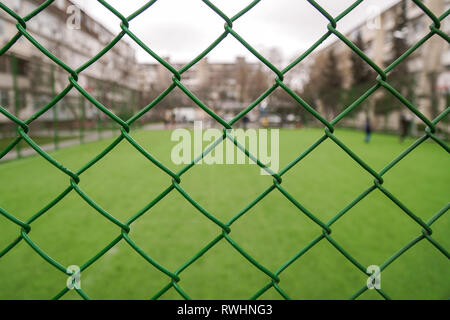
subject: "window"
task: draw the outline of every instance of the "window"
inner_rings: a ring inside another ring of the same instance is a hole
[[[28,61],[25,60],[20,58],[17,58],[17,69],[18,75],[26,76],[27,74],[28,65]]]
[[[15,109],[16,105],[16,98],[17,100],[17,107],[20,109],[26,108],[26,94],[23,92],[18,91],[16,96],[13,90],[11,94],[12,99],[9,99],[9,94],[7,90],[0,90],[0,97],[2,105],[3,106],[7,106],[11,110]],[[5,105],[2,104],[5,103]]]
[[[52,99],[48,94],[34,94],[33,97],[33,108],[36,110],[38,110],[47,105]]]
[[[9,91],[7,90],[0,90],[0,106],[5,107],[5,108],[10,106],[9,101]]]
[[[0,72],[8,72],[13,70],[12,65],[13,62],[12,57],[8,56],[3,56],[1,57],[0,58]],[[22,76],[26,76],[27,74],[29,62],[25,60],[17,57],[16,58],[17,70],[17,74]]]
[[[26,94],[23,92],[19,92],[21,91],[17,92],[18,107],[21,109],[26,108]]]
[[[8,67],[10,58],[8,56],[4,55],[2,56],[0,56],[0,72],[3,73],[7,73],[9,69]]]

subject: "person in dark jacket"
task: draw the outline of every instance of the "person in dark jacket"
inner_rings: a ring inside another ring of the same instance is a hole
[[[365,130],[366,135],[365,139],[365,142],[368,143],[370,142],[372,132],[372,128],[371,121],[369,116],[366,117]]]
[[[248,125],[250,121],[249,117],[246,115],[245,115],[242,120],[244,130],[247,130],[248,129]]]

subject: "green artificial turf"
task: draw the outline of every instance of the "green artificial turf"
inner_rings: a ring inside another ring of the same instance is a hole
[[[374,179],[330,139],[314,151],[283,176],[282,186],[305,207],[321,220],[327,222],[373,184]],[[240,219],[232,225],[230,237],[259,263],[274,272],[322,233],[321,229],[275,189]],[[80,188],[99,205],[123,223],[149,203],[171,184],[171,178],[146,159],[124,140],[100,162],[81,175]],[[130,237],[152,258],[173,273],[221,233],[221,229],[200,213],[175,190],[131,225]],[[422,233],[421,227],[382,193],[376,189],[331,226],[333,239],[364,266],[381,265],[400,249]],[[120,229],[96,211],[73,191],[68,196],[33,223],[29,237],[51,257],[64,266],[82,265],[106,246],[120,234]],[[427,221],[448,204],[448,194],[450,178],[448,153],[434,142],[425,142],[384,176],[384,186],[422,220]],[[324,238],[281,273],[279,286],[293,299],[348,299],[365,285],[367,277]],[[193,299],[248,299],[270,282],[270,278],[251,264],[225,240],[221,241],[180,274],[179,286]],[[200,165],[183,175],[181,185],[193,199],[221,221],[227,222],[272,184],[273,177],[261,175],[256,165]],[[169,278],[146,261],[123,240],[82,273],[81,282],[83,291],[92,299],[149,299],[170,282]],[[394,261],[381,275],[381,287],[392,299],[448,299],[450,295],[450,267],[448,259],[426,240],[422,240]],[[69,178],[43,159],[36,157],[0,164],[0,207],[24,221],[40,210],[69,185]],[[50,299],[65,287],[67,276],[46,262],[26,242],[22,241],[0,259],[0,299]],[[396,136],[374,135],[371,144],[365,144],[363,133],[337,129],[336,136],[378,172],[411,144],[413,139],[400,143]],[[323,135],[323,129],[305,129],[280,131],[280,167],[285,166]],[[175,142],[170,141],[170,131],[140,131],[132,135],[144,148],[175,172],[183,167],[172,165],[170,154]],[[108,139],[54,152],[52,156],[71,170],[76,171],[105,148],[112,140]],[[450,247],[450,215],[446,213],[432,225],[433,237],[448,251]],[[20,233],[19,227],[0,215],[0,250],[8,246]],[[277,299],[282,297],[272,288],[262,295],[262,299]],[[161,299],[181,299],[180,295],[172,287]],[[375,299],[382,298],[374,290],[361,294],[360,299]],[[80,298],[73,290],[63,298]]]

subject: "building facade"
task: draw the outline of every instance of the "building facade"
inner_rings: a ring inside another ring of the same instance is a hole
[[[379,66],[384,69],[390,65],[396,58],[394,44],[396,39],[403,39],[407,50],[418,42],[430,31],[430,26],[433,22],[413,1],[399,1],[394,5],[376,15],[366,22],[356,27],[344,35],[355,44],[359,35],[362,39],[364,44],[364,53]],[[434,36],[428,40],[403,62],[407,69],[404,76],[412,78],[414,95],[409,97],[411,101],[427,118],[432,119],[445,110],[449,105],[450,83],[450,48],[448,43],[438,35]],[[352,72],[352,62],[351,55],[355,55],[346,44],[338,39],[316,54],[315,59],[325,56],[331,51],[339,58],[337,67],[343,80],[343,89],[348,89],[353,85]],[[402,111],[394,110],[381,115],[376,113],[374,105],[385,93],[385,89],[380,89],[369,101],[372,119],[377,129],[397,130]],[[450,8],[450,0],[425,0],[424,4],[438,17]],[[367,116],[361,111],[356,117],[356,126],[362,126]],[[450,34],[450,19],[444,19],[441,28],[445,33]],[[403,13],[406,18],[405,27],[401,30],[397,30],[398,20]],[[355,125],[355,119],[344,119],[343,122],[349,125]],[[442,129],[449,131],[448,121],[440,124]],[[422,123],[420,119],[413,117],[416,124]],[[387,103],[395,103],[395,97],[391,102],[387,99]]]
[[[201,60],[182,74],[181,79],[182,84],[211,109],[225,119],[230,120],[241,111],[251,104],[257,97],[270,87],[268,76],[261,63],[247,61],[244,57],[237,57],[234,62],[211,62],[206,58]],[[161,93],[171,85],[173,75],[162,65],[158,63],[149,63],[141,66],[140,75],[141,86],[146,94],[152,93],[154,98],[155,93]],[[196,119],[208,121],[209,116],[199,108],[182,91],[177,88],[171,92],[168,98],[161,102],[162,106],[170,109],[175,108],[186,108],[195,109]],[[176,69],[180,70],[188,63],[171,63],[170,57],[163,58]],[[154,118],[162,117],[162,108],[156,107],[153,114]],[[146,99],[151,101],[151,96]]]
[[[2,106],[23,119],[29,118],[50,101],[69,84],[68,78],[69,74],[42,53],[29,41],[22,36],[4,55],[0,56],[0,102]],[[104,48],[115,36],[106,28],[68,0],[58,0],[27,22],[27,30],[40,44],[73,69],[80,67]],[[135,51],[129,43],[122,40],[99,60],[80,73],[78,82],[84,89],[109,108],[113,109],[116,113],[121,113],[125,107],[137,108],[140,94],[139,82],[136,76],[138,67],[135,57]],[[57,105],[58,119],[62,121],[72,121],[84,116],[87,120],[103,116],[92,105],[88,105],[75,88]],[[17,32],[17,21],[0,9],[0,47],[4,46]],[[21,16],[25,16],[45,1],[39,0],[3,0],[2,2]],[[50,121],[53,117],[52,112],[46,112],[39,120]],[[0,123],[10,123],[4,116],[0,115]]]

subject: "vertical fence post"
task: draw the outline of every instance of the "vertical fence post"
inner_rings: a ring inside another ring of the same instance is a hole
[[[450,122],[449,117],[446,117],[446,123],[445,138],[448,142],[449,140],[449,134],[450,134],[449,130],[449,126]],[[450,106],[450,90],[447,90],[446,95],[446,106]]]
[[[17,80],[18,70],[18,66],[17,59],[14,53],[11,56],[11,68],[13,81],[14,99],[14,111],[15,115],[19,117],[19,111],[20,107],[19,103],[20,103],[19,99],[18,78]],[[16,147],[17,157],[17,158],[21,158],[21,143],[18,143]]]
[[[117,91],[116,82],[114,81],[112,85],[111,100],[111,107],[114,113],[115,111],[116,113],[116,95]],[[111,121],[111,134],[113,137],[114,133],[114,121]]]
[[[130,114],[134,114],[136,106],[135,97],[135,93],[133,88],[128,89],[130,90],[130,96],[131,94],[130,101],[130,112],[131,110]],[[139,123],[138,126],[139,128]]]
[[[84,142],[84,137],[85,131],[84,133],[85,115],[85,110],[84,99],[82,95],[80,95],[79,100],[80,115],[79,119],[79,134],[80,144],[83,144]]]
[[[58,126],[59,128],[58,114],[57,105],[52,108],[53,114],[53,119],[54,139],[54,149],[57,150],[59,149],[59,141]],[[53,98],[56,95],[55,82],[55,67],[52,63],[51,67],[50,78],[51,89]]]
[[[119,108],[123,108],[125,103],[125,107],[126,106],[125,95],[125,88],[122,84],[120,87],[120,100]],[[118,133],[120,136],[121,132],[121,128],[118,128]],[[121,117],[123,117],[125,113],[123,112],[122,111]],[[126,121],[128,119],[122,119]]]
[[[97,127],[98,139],[100,140],[102,136],[102,126],[101,113],[99,109],[96,109],[97,115]],[[97,81],[97,90],[99,98],[101,99],[103,95],[103,90],[101,86],[100,81]]]
[[[97,110],[97,131],[98,139],[101,139],[102,135],[102,124],[100,112],[101,111]]]

